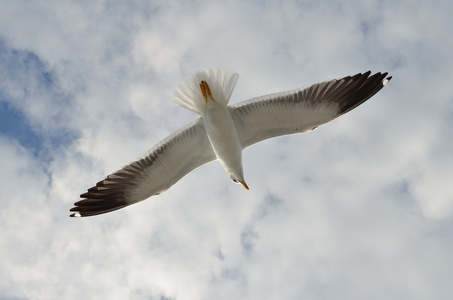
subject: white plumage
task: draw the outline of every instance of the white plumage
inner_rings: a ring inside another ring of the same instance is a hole
[[[173,100],[177,104],[200,115],[195,121],[178,130],[156,145],[142,157],[108,176],[82,195],[83,200],[76,202],[71,216],[91,216],[112,211],[146,199],[163,192],[192,170],[210,161],[218,159],[231,179],[237,183],[241,183],[247,190],[242,167],[242,150],[255,143],[272,137],[309,131],[353,109],[367,100],[380,90],[392,78],[385,73],[377,73],[371,76],[369,71],[365,73],[315,84],[308,88],[282,92],[260,97],[228,106],[229,101],[238,78],[238,74],[228,69],[213,68],[198,72],[188,78],[178,86]]]

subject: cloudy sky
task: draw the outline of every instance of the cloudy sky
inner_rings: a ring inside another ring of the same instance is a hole
[[[350,1],[342,5],[340,1],[132,1],[2,1],[0,5],[0,274],[0,299],[417,299],[447,299],[453,296],[453,156],[453,76],[452,1]],[[243,151],[245,175],[250,191],[232,183],[218,162],[210,163],[190,173],[164,194],[115,212],[85,219],[68,218],[70,209],[81,193],[108,174],[140,156],[162,138],[195,118],[194,114],[171,103],[174,88],[190,74],[213,65],[234,68],[240,75],[231,102],[367,71],[391,73],[393,80],[378,94],[362,106],[311,133],[268,140]]]

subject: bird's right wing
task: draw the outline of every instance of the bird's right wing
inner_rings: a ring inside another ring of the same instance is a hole
[[[299,133],[310,131],[321,125],[330,121],[360,105],[379,91],[392,77],[386,78],[387,73],[377,73],[373,75],[369,71],[363,74],[358,74],[337,80],[332,80],[312,85],[308,88],[282,92],[256,98],[233,105],[229,107],[242,147],[247,147],[257,142],[277,136]]]
[[[97,215],[112,211],[146,199],[151,196],[160,194],[169,188],[185,175],[194,169],[216,158],[206,133],[202,117],[198,119],[170,135],[155,146],[141,158],[134,162],[109,175],[80,196],[85,199],[78,201],[70,211],[74,212],[71,217],[81,217]]]

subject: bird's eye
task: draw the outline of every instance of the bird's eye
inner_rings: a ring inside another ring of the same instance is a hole
[[[235,179],[233,179],[231,180],[235,183],[239,182]]]

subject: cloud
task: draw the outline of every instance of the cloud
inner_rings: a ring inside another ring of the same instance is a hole
[[[0,122],[1,183],[0,244],[0,294],[2,298],[34,298],[225,299],[359,299],[446,299],[453,294],[449,280],[453,271],[451,218],[453,211],[453,191],[449,182],[452,166],[453,91],[450,80],[452,42],[444,37],[449,36],[451,4],[442,2],[368,1],[344,4],[328,1],[247,2],[187,1],[123,3],[119,1],[84,3],[69,0],[38,5],[22,1],[9,2],[0,13],[0,116],[8,116]],[[210,66],[225,66],[238,70],[240,77],[231,102],[366,71],[389,71],[393,78],[389,85],[364,105],[313,132],[267,140],[244,151],[244,170],[250,192],[232,184],[217,161],[196,169],[163,194],[116,212],[87,219],[70,219],[68,210],[83,192],[106,175],[146,152],[156,142],[196,117],[171,103],[173,90],[187,75]]]

